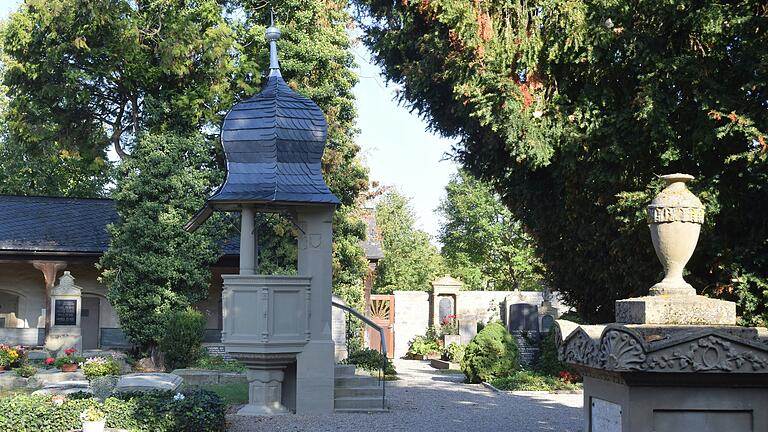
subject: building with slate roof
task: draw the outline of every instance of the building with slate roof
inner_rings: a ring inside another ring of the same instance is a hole
[[[64,270],[70,271],[83,291],[81,322],[84,349],[123,347],[128,345],[118,323],[116,313],[105,296],[106,288],[98,282],[99,273],[95,265],[108,246],[110,239],[105,226],[118,220],[114,202],[108,199],[91,199],[48,197],[0,196],[0,343],[31,345],[42,345],[45,338],[47,297]],[[196,305],[208,317],[206,341],[218,342],[221,326],[221,274],[237,272],[238,239],[232,239],[223,245],[225,254],[212,269],[213,275],[209,299]]]

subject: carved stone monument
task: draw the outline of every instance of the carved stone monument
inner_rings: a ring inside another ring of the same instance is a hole
[[[282,78],[277,58],[277,41],[281,35],[277,27],[269,26],[266,34],[270,47],[270,75],[262,92],[235,105],[225,118],[222,127],[222,142],[227,162],[226,182],[208,199],[206,206],[187,225],[187,229],[196,229],[214,210],[241,212],[239,274],[223,275],[223,318],[222,341],[228,354],[246,364],[249,384],[249,403],[237,412],[242,415],[277,415],[293,411],[299,414],[329,414],[334,409],[334,343],[331,336],[332,221],[335,208],[340,202],[329,190],[322,177],[321,163],[327,132],[327,124],[322,111],[313,101],[294,92]],[[298,253],[297,274],[290,276],[258,275],[258,255],[254,217],[257,212],[280,214],[292,222],[298,233]]]
[[[694,289],[682,277],[684,266],[693,253],[704,214],[702,203],[686,189],[684,184],[691,176],[675,174],[663,177],[669,184],[648,206],[648,219],[654,247],[665,270],[665,278],[652,287],[649,297],[616,301],[616,323],[605,325],[580,325],[563,320],[555,322],[560,359],[577,368],[584,376],[584,432],[668,432],[688,430],[699,432],[747,432],[768,430],[768,413],[764,408],[768,402],[768,331],[764,328],[735,327],[736,317],[734,303],[697,296]]]
[[[50,317],[51,327],[45,341],[45,348],[62,356],[64,349],[74,348],[82,352],[82,336],[80,324],[81,300],[81,288],[74,284],[74,277],[66,270],[59,280],[59,284],[54,287],[51,292]]]

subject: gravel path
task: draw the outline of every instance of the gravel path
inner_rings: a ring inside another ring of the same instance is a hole
[[[269,431],[290,431],[367,432],[400,431],[429,432],[541,431],[578,432],[582,430],[582,409],[583,398],[582,394],[551,394],[536,392],[497,393],[482,386],[461,383],[463,375],[440,373],[428,366],[426,362],[407,360],[396,360],[395,364],[400,377],[399,381],[387,382],[387,396],[392,412],[373,414],[338,414],[322,416],[307,416],[287,415],[268,418],[254,417],[228,416],[229,430],[234,432]]]

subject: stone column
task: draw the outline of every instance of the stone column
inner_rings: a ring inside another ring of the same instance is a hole
[[[310,326],[309,341],[301,353],[297,356],[296,379],[296,414],[326,414],[333,411],[334,399],[334,345],[331,334],[332,262],[332,230],[333,206],[308,206],[297,211],[297,222],[302,231],[299,235],[298,272],[300,276],[311,276],[311,284],[308,295],[310,296]]]
[[[240,247],[240,275],[252,275],[256,273],[256,252],[255,229],[254,221],[255,213],[252,206],[244,205],[242,209],[241,218]]]

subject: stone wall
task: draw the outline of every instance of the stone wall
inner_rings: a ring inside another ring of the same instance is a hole
[[[404,357],[408,349],[410,340],[417,336],[425,333],[430,324],[429,320],[430,314],[430,297],[429,293],[421,291],[394,291],[395,301],[394,346],[394,354],[395,358],[399,358]]]

